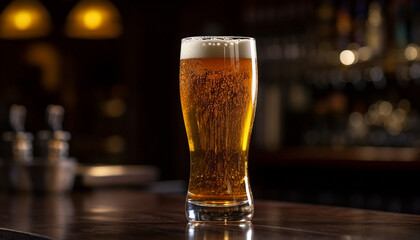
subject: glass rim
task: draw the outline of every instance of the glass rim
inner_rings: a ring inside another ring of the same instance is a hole
[[[209,41],[213,40],[224,41],[246,40],[255,41],[255,38],[246,36],[189,36],[191,37],[186,37],[182,38],[181,42],[192,41]]]

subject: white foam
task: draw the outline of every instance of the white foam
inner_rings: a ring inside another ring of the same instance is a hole
[[[222,37],[211,36],[207,37],[194,37],[186,38],[182,39],[180,59],[203,58],[215,57],[216,58],[256,58],[255,39],[247,37]]]

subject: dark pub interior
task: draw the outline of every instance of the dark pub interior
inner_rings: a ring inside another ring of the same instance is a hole
[[[363,209],[413,215],[420,214],[420,191],[417,185],[420,181],[420,102],[416,97],[420,90],[420,2],[413,0],[315,0],[276,1],[272,0],[193,1],[67,0],[9,0],[0,2],[0,155],[2,166],[2,195],[19,193],[22,186],[12,186],[8,164],[18,153],[39,159],[44,156],[42,144],[53,135],[57,140],[57,151],[63,150],[73,161],[75,181],[70,190],[79,196],[80,192],[126,188],[155,193],[186,196],[190,171],[190,153],[181,107],[179,82],[181,39],[190,36],[249,36],[255,38],[258,64],[258,91],[255,118],[250,142],[248,171],[254,199]],[[13,145],[21,132],[22,145]]]

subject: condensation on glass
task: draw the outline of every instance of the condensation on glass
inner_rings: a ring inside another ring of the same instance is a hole
[[[247,37],[223,37],[192,37],[182,39],[180,62],[180,93],[183,114],[190,152],[190,175],[186,206],[186,216],[191,221],[247,221],[252,218],[254,210],[253,200],[248,177],[248,152],[256,105],[258,81],[257,76],[257,63],[255,39]]]

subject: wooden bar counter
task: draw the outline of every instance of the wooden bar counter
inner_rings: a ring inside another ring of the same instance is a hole
[[[88,191],[77,191],[69,194],[57,195],[3,194],[0,197],[0,227],[44,236],[54,239],[183,239],[259,239],[267,240],[272,239],[341,239],[345,240],[356,239],[420,239],[420,216],[325,206],[259,200],[255,200],[255,215],[252,222],[233,224],[188,223],[184,214],[184,205],[185,197],[181,195],[166,195],[151,193],[130,189],[104,189]],[[0,239],[5,239],[4,234],[0,233]]]

